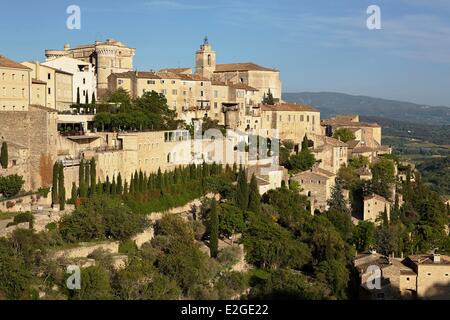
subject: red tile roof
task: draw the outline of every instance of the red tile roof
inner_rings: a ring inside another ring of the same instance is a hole
[[[281,104],[271,105],[262,105],[261,107],[261,111],[290,111],[297,112],[301,111],[314,112],[320,112],[319,110],[311,106],[303,104],[297,104],[279,103]]]
[[[269,68],[263,67],[254,63],[248,62],[246,63],[241,63],[221,64],[217,64],[214,72],[217,73],[224,72],[245,71],[265,71],[278,72],[278,70]]]
[[[17,62],[7,58],[5,56],[1,55],[0,56],[0,67],[16,69],[31,70],[31,69]]]

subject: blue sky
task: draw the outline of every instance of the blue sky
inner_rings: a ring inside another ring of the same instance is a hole
[[[206,34],[216,51],[219,63],[251,61],[266,66],[280,69],[284,92],[315,91],[333,91],[404,100],[426,104],[450,106],[450,2],[446,0],[249,0],[138,0],[118,1],[50,0],[32,1],[16,0],[7,2],[8,9],[0,12],[1,53],[15,60],[43,60],[45,48],[59,49],[67,42],[74,46],[108,38],[117,39],[136,49],[135,68],[143,70],[194,65],[194,54]],[[381,7],[382,29],[370,31],[366,27],[366,9],[371,3]],[[67,30],[66,25],[66,7],[72,3],[81,7],[81,30]],[[25,23],[17,24],[18,19],[24,19]]]

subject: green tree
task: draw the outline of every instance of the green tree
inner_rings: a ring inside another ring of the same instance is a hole
[[[58,193],[60,208],[60,210],[64,210],[65,208],[66,196],[64,178],[64,167],[62,162],[59,162],[58,171]]]
[[[59,192],[58,186],[58,182],[59,166],[58,162],[56,161],[53,166],[53,171],[52,190],[52,205],[59,203],[59,196],[58,192]]]
[[[122,182],[122,178],[120,172],[118,173],[117,182],[117,194],[119,194],[120,195],[124,193],[123,183]]]
[[[249,188],[249,199],[248,210],[259,214],[261,210],[261,197],[259,193],[258,187],[256,179],[256,177],[253,173],[251,180]]]
[[[85,300],[108,300],[113,298],[112,291],[110,284],[109,277],[109,272],[102,266],[97,265],[85,268],[81,270],[81,290],[75,292],[74,299]]]
[[[246,173],[245,169],[240,169],[238,175],[237,187],[236,196],[236,205],[243,210],[247,210],[248,208],[249,193],[248,188]]]
[[[81,104],[80,93],[80,89],[81,88],[77,87],[77,91],[76,104],[79,106]]]
[[[219,223],[217,204],[214,198],[211,203],[210,216],[210,241],[209,245],[210,249],[210,253],[211,257],[216,258],[218,253]]]
[[[1,146],[0,157],[0,164],[3,169],[7,169],[8,165],[8,146],[6,142],[4,141],[3,141]]]
[[[356,227],[355,228],[353,237],[353,241],[358,251],[366,251],[373,246],[375,240],[374,235],[375,237],[375,227],[373,223],[372,222],[364,221],[360,221]]]
[[[262,103],[268,105],[275,105],[275,101],[272,93],[270,89],[269,89],[266,96],[266,94],[264,94],[264,95]]]
[[[78,190],[75,182],[72,183],[71,195],[71,199],[70,199],[72,204],[75,204],[76,200],[78,197]]]
[[[85,185],[85,161],[83,158],[80,160],[79,169],[79,189],[80,197],[82,198],[87,197],[87,189]]]
[[[334,210],[336,211],[348,213],[347,201],[344,197],[343,193],[343,189],[342,182],[340,179],[336,179],[335,185],[333,186],[332,191],[331,198],[327,201],[328,207],[329,205],[329,210]]]
[[[86,106],[89,105],[89,99],[88,95],[89,95],[88,91],[86,91],[85,98],[85,104]]]
[[[303,139],[302,142],[301,147],[301,151],[304,151],[309,149],[309,141],[306,134],[305,134]]]
[[[334,131],[333,136],[333,138],[337,139],[345,143],[351,140],[354,140],[355,138],[355,134],[354,136],[353,132],[346,128],[342,128]]]
[[[91,197],[94,193],[95,195],[96,187],[96,162],[94,156],[90,161],[90,191]]]
[[[92,92],[91,103],[92,105],[96,105],[96,101],[95,92]]]

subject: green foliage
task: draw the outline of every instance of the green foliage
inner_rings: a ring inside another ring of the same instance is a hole
[[[256,179],[256,177],[253,173],[249,187],[249,193],[248,210],[249,210],[255,213],[260,213],[261,207],[261,197],[259,193],[258,187]]]
[[[133,213],[129,208],[116,199],[101,195],[93,198],[84,203],[81,207],[77,208],[72,214],[64,216],[61,220],[59,226],[61,234],[64,240],[69,242],[90,241],[109,239],[120,240],[126,239],[142,231],[146,225],[146,220],[144,216]]]
[[[315,163],[315,158],[314,156],[308,148],[304,149],[303,149],[298,153],[290,156],[288,161],[287,163],[287,167],[290,171],[297,172],[305,171],[311,169],[312,167]]]
[[[293,238],[290,232],[266,218],[249,213],[248,225],[243,235],[243,242],[246,248],[246,260],[258,267],[267,268],[288,268],[299,269],[311,260],[311,252],[305,244],[297,241]]]
[[[217,205],[217,204],[214,198],[211,203],[210,215],[210,240],[209,244],[210,252],[211,257],[216,258],[217,258],[218,251],[219,229],[219,221]]]
[[[5,198],[10,198],[15,196],[19,193],[22,188],[24,181],[22,177],[16,174],[13,175],[5,176],[0,176],[0,193],[1,195],[2,193]]]
[[[440,158],[427,160],[419,164],[417,168],[420,172],[422,174],[423,182],[430,186],[432,190],[437,192],[443,195],[450,195],[450,156]]]
[[[270,89],[269,89],[266,96],[266,94],[265,92],[263,98],[262,103],[266,105],[275,105],[275,100],[272,93]]]
[[[132,258],[125,269],[119,271],[114,280],[114,286],[118,293],[118,298],[125,300],[177,300],[181,295],[181,290],[174,281],[159,272],[153,266],[151,262],[146,259]]]
[[[1,146],[0,155],[0,164],[3,169],[7,169],[8,165],[8,147],[6,142],[4,141],[3,141]]]
[[[249,188],[247,182],[247,174],[245,170],[245,169],[240,168],[238,175],[236,194],[236,199],[235,199],[237,206],[243,210],[247,210],[248,208],[249,194]]]
[[[222,274],[215,285],[215,289],[218,291],[219,299],[226,299],[228,300],[233,298],[237,295],[241,294],[248,286],[248,281],[247,277],[243,274],[239,272],[235,272],[231,271],[232,272],[226,272]]]
[[[97,265],[85,268],[81,270],[81,290],[75,290],[74,293],[73,299],[80,300],[109,300],[113,298],[112,290],[110,285],[109,276],[109,272],[102,266]]]
[[[121,88],[115,92],[110,94],[109,102],[120,103],[119,113],[101,112],[97,113],[94,120],[95,127],[100,130],[149,130],[168,130],[177,129],[180,124],[180,120],[176,120],[176,112],[167,106],[167,101],[163,94],[159,94],[154,91],[144,93],[142,96],[131,102],[128,93]]]
[[[343,194],[343,188],[342,183],[340,179],[336,179],[335,185],[333,186],[332,191],[331,198],[327,201],[328,207],[329,205],[329,210],[332,210],[342,212],[348,212],[347,202]]]
[[[334,131],[333,136],[333,138],[337,139],[345,143],[351,140],[354,140],[355,138],[355,134],[354,136],[353,132],[346,128],[342,128]]]
[[[258,282],[256,286],[251,289],[249,296],[250,299],[267,300],[318,300],[331,299],[331,294],[325,286],[316,282],[311,284],[309,280],[305,275],[289,270],[282,270],[271,271],[268,278]]]
[[[62,162],[59,162],[58,171],[58,199],[59,197],[60,210],[64,210],[65,209],[66,195],[65,191],[64,172],[64,167]]]
[[[375,235],[375,227],[373,223],[372,222],[364,221],[360,221],[354,230],[353,239],[357,251],[366,251],[373,246],[373,245],[375,241],[374,237]]]
[[[220,234],[226,237],[231,237],[232,234],[240,233],[244,230],[245,226],[244,214],[243,210],[236,207],[236,206],[225,203],[220,205],[219,228]]]
[[[5,238],[0,238],[0,298],[5,299],[32,299],[35,295],[35,289],[33,288],[35,279],[30,269],[25,262],[23,256],[17,254]]]
[[[380,160],[371,166],[371,170],[373,175],[371,186],[373,192],[382,196],[386,198],[390,198],[390,187],[395,181],[395,168],[394,163],[392,160],[385,158],[381,158]]]

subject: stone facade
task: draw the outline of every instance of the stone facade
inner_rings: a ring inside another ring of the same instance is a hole
[[[380,196],[375,194],[370,196],[364,197],[363,204],[364,208],[363,215],[363,220],[366,221],[377,222],[377,220],[384,212],[386,209],[387,215],[387,219],[390,220],[391,202]]]
[[[46,86],[45,100],[46,104],[42,106],[62,111],[69,110],[72,103],[73,89],[72,87],[73,75],[70,73],[56,69],[52,67],[41,64],[37,62],[24,62],[23,64],[32,70],[31,74],[32,78],[39,81],[34,81],[33,85],[36,96],[32,95],[35,100],[31,102],[38,105],[43,99],[38,96],[37,89],[42,90],[42,83],[45,82]]]
[[[334,173],[318,168],[313,168],[313,169],[296,174],[291,177],[291,179],[299,183],[300,187],[300,193],[309,197],[311,204],[311,212],[323,212],[328,209],[327,200],[331,198],[332,191],[335,184],[335,180],[336,176]]]
[[[19,63],[9,59],[4,56],[0,55],[0,112],[5,111],[27,111],[30,103],[31,95],[31,82],[32,78],[31,73],[31,69]]]
[[[65,57],[56,58],[42,63],[42,65],[47,66],[69,73],[73,75],[71,92],[72,94],[71,103],[76,103],[78,94],[79,92],[80,103],[85,103],[87,96],[88,102],[92,102],[92,92],[97,97],[96,89],[97,81],[94,68],[92,64],[88,62],[64,56]]]
[[[96,72],[97,80],[97,93],[100,98],[105,94],[108,88],[108,78],[111,73],[120,73],[133,70],[133,58],[135,53],[135,49],[127,47],[122,43],[113,39],[108,39],[105,41],[97,41],[93,44],[89,45],[83,45],[72,48],[66,43],[63,50],[46,50],[45,53],[47,60],[63,57],[69,57],[91,63],[93,65]]]

